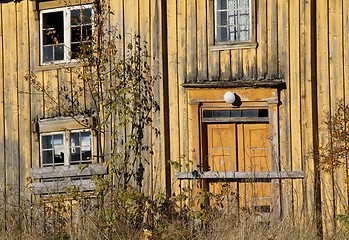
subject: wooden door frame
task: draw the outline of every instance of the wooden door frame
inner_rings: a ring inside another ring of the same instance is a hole
[[[279,158],[280,154],[279,143],[279,98],[279,90],[276,88],[225,88],[215,89],[195,88],[191,89],[189,88],[187,92],[188,102],[188,129],[189,137],[188,142],[189,148],[189,157],[192,161],[192,171],[202,171],[204,156],[202,110],[209,107],[214,108],[230,109],[235,108],[241,109],[260,108],[268,109],[269,113],[270,138],[271,164],[272,171],[281,171]],[[273,205],[272,214],[273,218],[278,219],[281,215],[281,179],[272,179],[272,201]],[[237,94],[241,100],[241,103],[237,108],[223,101],[223,96],[228,90]],[[202,179],[199,186],[204,187]]]

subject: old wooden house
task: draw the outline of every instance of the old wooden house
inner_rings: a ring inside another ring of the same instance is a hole
[[[270,218],[311,216],[319,220],[326,219],[326,227],[336,226],[336,215],[348,213],[349,190],[347,185],[348,173],[347,165],[328,173],[322,172],[320,166],[319,147],[328,142],[330,137],[323,123],[329,113],[334,112],[340,99],[348,103],[349,81],[349,2],[343,0],[108,0],[111,9],[110,26],[116,26],[124,40],[131,34],[139,35],[148,42],[152,71],[162,77],[156,83],[154,93],[161,110],[154,115],[154,125],[161,134],[153,139],[154,154],[146,170],[148,176],[143,184],[145,192],[150,194],[165,189],[168,195],[180,193],[185,187],[194,186],[216,194],[225,193],[224,199],[226,203]],[[29,197],[25,190],[33,181],[39,188],[45,178],[79,177],[95,173],[103,174],[107,172],[98,159],[92,158],[94,149],[94,133],[77,125],[69,118],[54,118],[58,114],[49,106],[47,96],[35,91],[30,81],[24,80],[28,73],[34,72],[38,82],[55,92],[63,81],[75,81],[76,76],[65,69],[77,67],[74,61],[74,27],[71,20],[76,12],[89,16],[93,15],[93,0],[32,0],[8,1],[0,3],[0,172],[1,206],[21,204],[22,198]],[[90,164],[86,174],[79,173],[70,156],[74,153],[70,140],[76,136],[82,154],[75,161]],[[57,31],[65,37],[55,42],[47,38],[46,31]],[[66,155],[60,159],[50,156],[59,150]],[[178,170],[170,167],[169,160],[180,162]],[[49,147],[45,142],[54,142],[58,147]],[[121,50],[127,48],[125,40],[120,46]],[[12,197],[8,197],[9,191],[16,191]],[[90,180],[81,180],[87,187]],[[84,28],[91,28],[91,23],[86,23]],[[151,137],[157,135],[150,130]],[[60,52],[57,46],[64,46]]]

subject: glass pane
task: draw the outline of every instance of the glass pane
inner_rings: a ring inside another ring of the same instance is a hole
[[[81,135],[81,146],[90,146],[91,144],[91,132],[82,132]]]
[[[42,148],[43,150],[48,149],[52,149],[52,136],[50,135],[48,136],[42,136]]]
[[[72,43],[71,46],[71,57],[72,59],[76,59],[78,56],[78,55],[80,48],[80,43]]]
[[[227,27],[218,27],[217,32],[218,30],[218,40],[221,41],[226,41],[228,40],[227,35]]]
[[[74,42],[80,42],[81,40],[81,27],[79,26],[75,27],[72,27],[71,30],[71,41]]]
[[[214,117],[230,117],[230,111],[228,110],[214,110],[213,113]]]
[[[245,109],[247,110],[242,110],[242,117],[258,117],[258,110],[254,109]]]
[[[85,40],[91,40],[92,32],[92,26],[90,25],[86,25],[88,26],[83,26],[82,29],[82,39]]]
[[[63,16],[63,12],[61,11],[59,12],[55,12],[47,13],[43,14],[43,30],[44,35],[43,38],[44,42],[43,43],[44,45],[50,43],[63,43],[64,41],[64,31]]]
[[[80,146],[80,139],[79,132],[74,132],[70,134],[70,143],[71,147],[78,146]]]
[[[82,160],[91,160],[91,148],[89,147],[83,147],[82,150]]]
[[[228,9],[232,9],[230,10],[235,9],[238,7],[238,0],[228,0]]]
[[[249,1],[251,0],[239,0],[239,7],[242,8],[249,8]]]
[[[59,145],[63,145],[63,134],[56,134],[54,135],[53,136],[53,143],[55,147]]]
[[[239,110],[231,110],[231,117],[241,117],[241,111]]]
[[[227,9],[227,0],[217,0],[218,5],[217,3],[217,9],[219,10],[223,10]]]
[[[250,19],[249,18],[249,14],[241,14],[239,20],[239,24],[241,25],[245,25],[249,24]]]
[[[76,9],[78,10],[73,10],[69,11],[71,12],[71,25],[79,25],[80,23],[80,9]]]
[[[53,61],[53,46],[44,46],[43,49],[43,62],[46,62]]]
[[[49,151],[43,151],[42,154],[42,159],[43,157],[42,161],[44,165],[47,164],[52,164],[53,162],[52,150],[47,150]]]
[[[78,161],[82,160],[80,158],[80,148],[78,147],[72,147],[71,150],[70,157],[70,161]]]
[[[258,117],[268,117],[268,110],[266,109],[262,109],[258,110]]]
[[[55,45],[54,48],[54,60],[63,60],[64,58],[64,44],[58,44],[60,45]]]
[[[83,9],[82,12],[82,23],[87,24],[91,23],[92,21],[92,9],[90,8],[85,8],[87,9]]]
[[[54,160],[55,164],[64,164],[64,152],[60,151],[55,151]]]
[[[218,15],[218,26],[222,26],[220,25],[226,26],[227,24],[227,12],[225,11],[221,11],[223,12],[218,12],[217,17]]]
[[[203,117],[206,118],[210,118],[214,115],[212,115],[212,110],[204,110],[203,113]]]

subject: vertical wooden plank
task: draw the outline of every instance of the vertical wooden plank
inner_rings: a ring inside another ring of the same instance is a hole
[[[141,38],[141,43],[146,42],[147,52],[148,54],[149,52],[150,30],[150,1],[148,0],[144,0],[146,1],[139,1],[140,17],[139,26]],[[152,179],[151,172],[151,166],[147,164],[145,167],[143,186],[143,191],[147,194],[151,195],[151,177]],[[145,140],[149,146],[152,144],[152,133],[151,135],[152,130],[150,126],[144,130],[145,132],[144,137],[145,135]],[[151,156],[148,152],[144,152],[144,156],[150,163],[151,157]],[[149,58],[143,59],[148,62],[149,65]]]
[[[31,104],[31,120],[33,124],[35,124],[39,118],[43,118],[44,116],[44,98],[42,92],[37,89],[36,87],[31,84],[31,94],[30,98]],[[36,129],[36,131],[32,136],[32,157],[33,155],[32,163],[32,167],[39,167],[40,165],[39,141],[39,136],[38,129]],[[36,80],[42,87],[44,78],[43,76],[43,72],[37,72],[38,73],[35,73]]]
[[[155,82],[154,93],[154,99],[160,106],[160,111],[155,112],[153,116],[154,121],[154,125],[155,131],[153,131],[154,147],[154,154],[152,160],[153,175],[153,179],[152,194],[158,190],[162,190],[165,189],[166,177],[166,166],[166,161],[164,153],[165,145],[163,137],[165,136],[165,129],[162,120],[164,116],[163,108],[161,100],[163,95],[163,79],[159,79]],[[163,68],[162,63],[159,59],[161,58],[162,41],[161,28],[162,26],[160,21],[161,17],[161,3],[159,0],[151,1],[150,9],[151,23],[151,38],[150,51],[152,59],[151,64],[154,76],[158,76]],[[157,133],[160,132],[160,135]]]
[[[58,82],[58,88],[59,92],[57,98],[58,96],[59,115],[67,115],[67,114],[71,108],[72,107],[70,99],[71,99],[71,69],[69,68],[60,68],[62,69],[58,69],[56,73]],[[53,75],[48,73],[47,74],[43,73],[43,77],[45,78],[50,77]],[[44,79],[43,79],[45,83],[48,80]],[[45,109],[47,109],[47,107],[45,104]],[[46,116],[46,110],[45,112],[45,118]]]
[[[325,145],[331,139],[326,128],[328,127],[324,123],[325,119],[326,120],[331,108],[330,105],[331,99],[330,92],[329,61],[329,53],[328,49],[329,43],[329,28],[329,22],[328,1],[318,1],[317,4],[317,50],[317,64],[318,74],[317,72],[318,79],[321,79],[321,84],[318,84],[318,101],[319,111],[318,113],[320,126],[319,129],[319,143],[320,147]],[[324,202],[323,215],[323,219],[326,224],[324,224],[325,231],[328,232],[328,228],[332,220],[331,219],[333,214],[330,206],[333,193],[332,184],[331,185],[332,179],[331,174],[327,173],[322,173],[322,201]]]
[[[338,101],[344,99],[344,89],[343,76],[343,69],[342,34],[342,1],[329,1],[329,65],[330,63],[329,70],[330,84],[331,88],[330,92],[331,100],[331,115],[337,110],[338,106]],[[345,176],[345,170],[342,168],[337,169],[339,170],[334,171],[332,186],[334,188],[333,197],[332,207],[333,211],[333,226],[335,230],[337,224],[336,219],[337,214],[343,214],[345,211],[342,204],[339,201],[340,196],[346,195],[344,186],[346,185],[345,180],[342,176]]]
[[[19,135],[19,144],[20,178],[20,191],[21,197],[28,197],[30,193],[25,189],[29,175],[29,171],[31,164],[31,133],[30,106],[30,89],[29,82],[24,80],[24,76],[29,73],[29,37],[28,26],[29,22],[28,5],[28,1],[23,1],[17,5],[17,12],[18,26],[23,26],[18,28],[17,29],[17,35],[20,36],[17,40],[18,52],[18,59],[22,59],[18,63],[18,78],[19,88],[18,86],[19,96],[18,100],[19,102],[19,127],[21,132]]]
[[[0,123],[0,203],[3,207],[0,212],[0,223],[4,226],[5,222],[6,212],[5,214],[6,208],[6,172],[5,149],[6,145],[5,144],[5,131],[4,118],[2,117]],[[4,78],[5,80],[4,66],[5,52],[4,54],[5,43],[3,25],[3,15],[4,17],[3,8],[3,4],[0,4],[0,61],[0,79],[1,77],[0,84],[0,116],[4,116]]]
[[[58,102],[59,104],[58,83],[58,75],[57,70],[46,70],[48,71],[44,71],[44,84],[43,86],[45,90],[44,93],[44,104],[45,110],[44,114],[45,118],[56,116],[57,116],[59,111],[58,112],[59,107]]]
[[[254,80],[257,78],[257,64],[256,49],[252,48],[250,49],[243,49],[242,52],[242,56],[243,62],[242,67],[243,75],[243,79]]]
[[[219,51],[214,51],[210,49],[208,49],[208,79],[211,80],[218,80],[220,75],[219,62]],[[214,15],[215,17],[214,8],[214,1],[210,0],[206,0],[207,12],[207,34],[208,46],[214,46],[215,42],[214,41],[214,28],[215,30],[214,21]]]
[[[233,58],[231,58],[231,51],[229,50],[221,50],[219,53],[220,71],[220,80],[230,80],[232,76],[232,72],[234,68],[232,70],[231,66],[239,66],[239,64],[238,63],[232,64],[230,62],[234,60],[239,61],[239,59]],[[241,51],[239,50],[232,50],[232,52],[233,56],[236,52],[233,51]]]
[[[20,165],[19,167],[18,140],[19,133],[18,118],[18,98],[17,94],[18,90],[18,73],[17,68],[18,64],[17,53],[18,50],[16,45],[17,41],[17,31],[13,31],[13,27],[17,28],[22,26],[17,26],[16,11],[16,3],[11,2],[3,5],[3,32],[7,34],[4,35],[4,59],[11,59],[11,61],[4,61],[4,104],[5,134],[5,150],[6,172],[6,183],[8,187],[6,194],[8,198],[7,199],[11,204],[13,206],[18,206],[19,202],[18,188],[19,186],[19,173]]]
[[[312,82],[312,57],[311,32],[311,1],[301,1],[300,8],[300,52],[302,52],[300,69],[301,87],[301,122],[302,130],[301,128],[302,136],[302,156],[304,165],[305,176],[304,193],[304,210],[306,214],[310,214],[315,213],[315,209],[314,176],[314,142],[314,124],[313,104],[312,99],[313,95]]]
[[[348,82],[349,76],[349,1],[343,1],[343,11],[342,9],[343,15],[343,65],[344,69],[343,73],[344,85],[344,100],[345,104],[349,104],[349,86]],[[345,198],[346,204],[345,202],[345,206],[348,210],[349,204],[349,186],[347,183],[346,187],[347,186]],[[347,180],[349,177],[349,159],[347,159],[346,166],[346,171],[345,175]]]
[[[278,0],[270,0],[267,4],[267,27],[268,45],[268,49],[267,53],[268,57],[268,77],[271,78],[276,78],[278,75],[278,51],[277,53],[278,45],[278,24],[277,20],[278,16]]]
[[[179,115],[179,90],[178,67],[178,54],[179,47],[177,39],[177,0],[171,0],[167,2],[167,7],[168,43],[168,81],[169,103],[170,139],[171,144],[170,155],[170,159],[173,161],[179,161],[180,153],[180,144],[181,138],[179,128],[180,124]],[[176,170],[177,169],[171,168],[171,174],[173,177]],[[175,191],[179,189],[173,189]]]
[[[299,0],[289,2],[289,11],[293,13],[289,15],[289,23],[290,27],[289,34],[289,52],[293,54],[289,54],[289,78],[286,80],[289,90],[285,90],[285,94],[289,94],[288,101],[288,109],[284,109],[289,115],[289,122],[284,120],[283,128],[289,128],[290,134],[290,139],[288,139],[286,132],[282,138],[281,136],[282,145],[286,147],[281,150],[286,159],[280,159],[286,161],[280,166],[285,170],[291,169],[297,171],[303,171],[302,158],[301,119],[301,99],[300,91],[301,87],[300,70],[300,41],[299,43],[300,35],[300,9]],[[285,207],[290,215],[296,217],[294,218],[299,219],[303,208],[302,204],[303,202],[303,189],[300,181],[283,182],[291,193],[287,198],[287,202],[285,202]],[[290,141],[291,145],[290,148],[286,141]],[[290,160],[286,158],[290,156]]]
[[[230,61],[226,60],[228,61],[226,63],[222,62],[221,63],[224,67],[224,64],[228,66],[232,68],[230,70],[231,74],[231,78],[235,80],[243,79],[245,76],[244,77],[243,66],[243,55],[242,51],[244,50],[237,49],[235,50],[231,50],[230,53]],[[229,65],[230,63],[230,66]]]
[[[187,21],[187,7],[186,0],[177,0],[177,39],[178,43],[177,48],[178,60],[177,64],[178,76],[177,74],[178,80],[177,84],[178,96],[179,130],[178,146],[179,145],[178,159],[172,159],[180,162],[183,168],[177,169],[180,171],[184,171],[188,169],[184,165],[189,163],[189,153],[187,147],[188,140],[187,137],[187,126],[188,122],[187,115],[187,95],[186,89],[182,88],[182,84],[186,81],[187,77],[187,51],[186,47],[187,35],[186,31]],[[174,188],[180,191],[185,187],[191,187],[191,184],[187,181],[181,181],[175,184],[174,183]],[[172,141],[171,139],[171,144],[173,144]],[[184,156],[184,158],[181,157]]]
[[[208,69],[207,48],[207,32],[208,34],[207,27],[207,20],[206,16],[207,10],[206,1],[204,0],[200,0],[202,1],[197,1],[197,33],[196,31],[197,39],[197,59],[198,73],[198,77],[197,75],[198,80],[207,80],[208,74]]]
[[[278,55],[280,67],[280,74],[286,82],[288,86],[291,86],[289,67],[290,66],[289,57],[289,12],[289,1],[284,0],[280,0],[278,6],[278,30],[279,36],[278,41]],[[290,97],[291,92],[289,88],[282,92],[281,96],[282,98],[281,100],[282,104],[280,110],[279,120],[281,125],[283,126],[280,131],[281,145],[286,147],[282,148],[283,153],[283,158],[280,158],[280,166],[282,170],[287,171],[292,170],[292,165],[291,150],[292,146],[287,145],[292,142],[291,135],[291,126],[290,115],[291,117],[290,106],[291,102]],[[283,191],[283,202],[282,206],[289,215],[293,210],[292,187],[292,180],[286,180],[281,182],[285,187],[285,191]],[[293,14],[297,16],[298,11]],[[293,40],[297,43],[297,38]],[[300,91],[296,90],[295,93]],[[299,51],[296,48],[295,51]],[[297,81],[295,78],[293,81]]]
[[[197,44],[196,39],[197,35],[197,27],[196,20],[197,12],[196,8],[197,4],[197,0],[187,0],[187,47],[186,45],[187,51],[187,79],[190,81],[196,81],[197,75]]]
[[[257,35],[256,33],[258,43],[257,54],[257,75],[259,79],[262,79],[266,77],[268,70],[268,54],[267,50],[268,48],[268,44],[267,40],[268,40],[266,32],[267,32],[267,18],[265,14],[258,14],[261,13],[267,13],[267,1],[256,1],[256,10],[257,14],[256,21],[256,29]]]

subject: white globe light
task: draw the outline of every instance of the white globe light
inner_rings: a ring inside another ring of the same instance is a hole
[[[236,99],[235,94],[236,93],[230,92],[226,92],[224,95],[224,99],[227,103],[232,104],[234,103]]]

